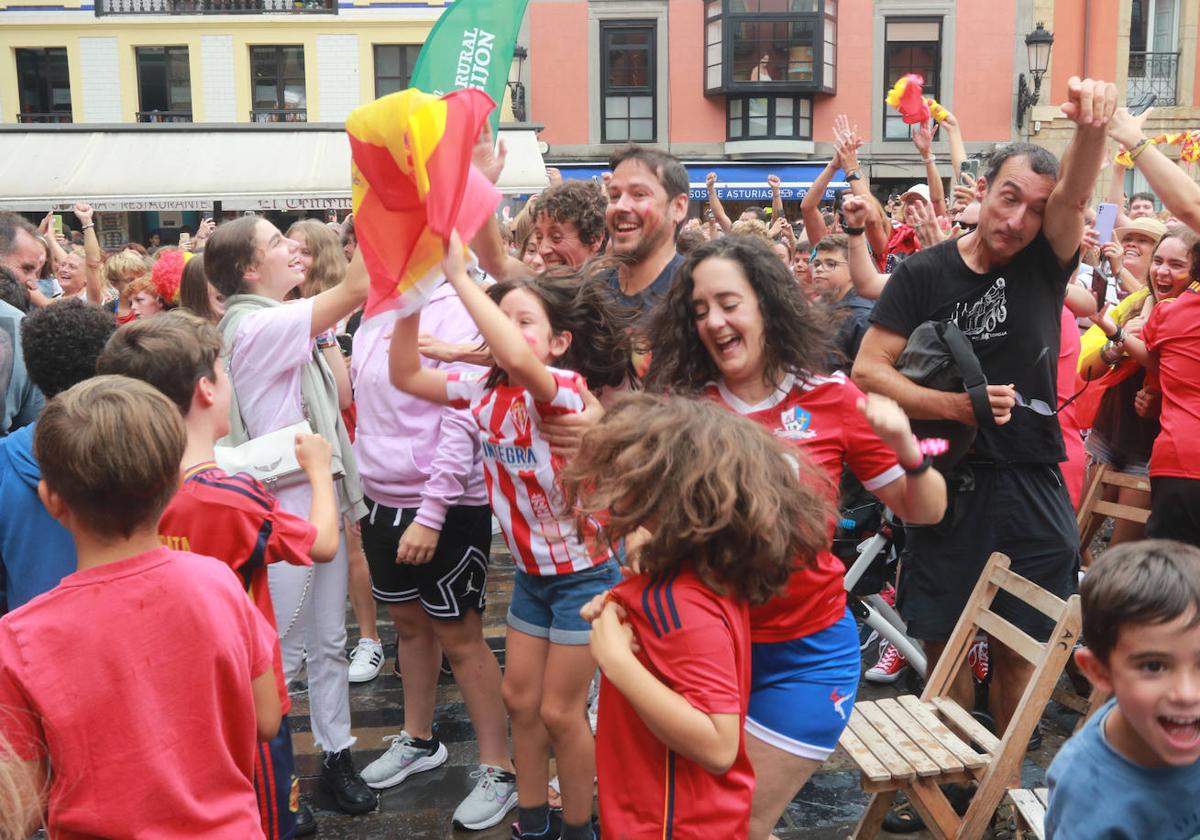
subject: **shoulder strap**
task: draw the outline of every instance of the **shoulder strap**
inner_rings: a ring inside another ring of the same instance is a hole
[[[222,335],[225,354],[224,362],[227,376],[230,382],[230,430],[223,442],[225,445],[236,446],[246,442],[250,439],[240,408],[237,389],[233,381],[232,366],[232,356],[237,328],[241,321],[253,308],[249,305],[239,305],[235,303],[227,307],[218,327]]]
[[[939,332],[963,378],[965,389],[970,399],[978,426],[995,427],[995,421],[987,391],[988,383],[977,357],[970,342],[957,325],[951,321],[942,322]]]

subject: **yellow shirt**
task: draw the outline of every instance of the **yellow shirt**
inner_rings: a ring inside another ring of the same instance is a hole
[[[1093,325],[1083,335],[1080,340],[1080,352],[1076,370],[1081,372],[1097,359],[1108,339],[1099,325]],[[1139,315],[1146,299],[1151,294],[1148,286],[1131,293],[1108,313],[1110,317],[1116,325],[1121,326],[1128,320]]]

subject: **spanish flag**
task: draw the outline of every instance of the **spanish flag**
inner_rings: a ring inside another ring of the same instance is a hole
[[[410,89],[385,96],[352,112],[346,123],[352,154],[352,190],[355,231],[371,280],[365,316],[397,307],[404,316],[420,309],[441,280],[440,261],[452,231],[457,230],[464,242],[471,239],[498,205],[499,192],[471,163],[472,149],[495,102],[484,92],[476,89],[459,90],[441,97]]]
[[[928,101],[922,97],[923,77],[918,74],[907,74],[898,80],[888,93],[886,99],[887,104],[898,111],[902,116],[905,124],[919,124],[930,120],[931,112]]]

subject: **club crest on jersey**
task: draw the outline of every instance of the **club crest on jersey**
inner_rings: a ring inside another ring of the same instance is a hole
[[[816,432],[810,429],[812,414],[806,410],[798,406],[793,408],[785,409],[780,416],[781,427],[776,434],[780,437],[797,440],[802,439],[810,439],[816,436]]]
[[[530,420],[526,405],[521,399],[513,402],[510,408],[509,415],[517,431],[519,436],[523,437],[527,435],[529,430]]]

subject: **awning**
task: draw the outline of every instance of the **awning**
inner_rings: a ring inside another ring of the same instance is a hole
[[[350,153],[347,137],[341,126],[211,126],[176,124],[167,126],[62,126],[0,130],[0,209],[40,212],[68,203],[84,200],[100,211],[209,211],[217,201],[226,210],[317,210],[350,208]],[[509,155],[499,186],[504,193],[534,193],[545,187],[544,168],[534,126],[500,130]]]
[[[781,179],[781,196],[783,200],[798,200],[803,198],[816,178],[824,169],[824,164],[767,163],[741,164],[684,161],[689,174],[691,200],[704,201],[707,197],[705,178],[710,171],[717,174],[717,196],[724,200],[771,201],[771,191],[766,181],[768,175],[773,174]],[[609,171],[607,165],[562,163],[557,165],[564,178],[601,181],[602,174]],[[823,198],[833,200],[838,192],[848,189],[850,185],[844,179],[844,172],[838,169]]]

